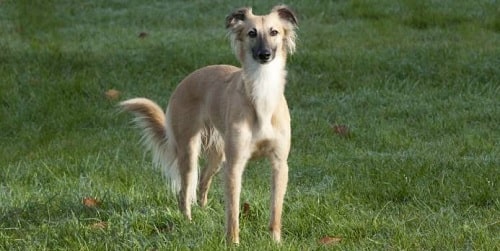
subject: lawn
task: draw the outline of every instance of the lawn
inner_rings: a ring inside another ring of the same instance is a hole
[[[270,182],[270,170],[265,160],[253,162],[246,168],[241,201],[247,205],[241,216],[241,250],[306,250],[327,249],[350,250],[500,250],[500,4],[493,0],[393,1],[389,0],[287,1],[299,14],[298,52],[289,58],[286,93],[292,117],[292,151],[289,159],[290,179],[284,210],[283,245],[273,244],[267,230]],[[168,191],[159,172],[152,168],[150,154],[141,151],[140,135],[130,122],[131,115],[117,112],[117,102],[132,97],[145,96],[164,106],[178,82],[191,71],[209,64],[239,64],[231,51],[224,27],[224,17],[235,8],[251,4],[257,14],[267,13],[273,5],[267,1],[209,1],[115,0],[110,1],[28,0],[0,0],[0,250],[189,250],[225,250],[223,191],[220,177],[216,177],[207,208],[193,207],[193,222],[187,222],[177,209],[175,197]]]

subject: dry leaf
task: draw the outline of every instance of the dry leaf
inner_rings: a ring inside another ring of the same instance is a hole
[[[108,223],[104,221],[100,221],[98,222],[97,222],[91,225],[90,227],[93,229],[106,229],[108,227]]]
[[[105,92],[105,94],[106,98],[111,101],[117,100],[118,99],[120,95],[120,91],[119,91],[115,89],[111,89]]]
[[[350,135],[350,131],[348,127],[349,126],[343,125],[333,125],[331,126],[334,133],[342,137],[349,137]]]
[[[250,204],[247,202],[246,201],[243,205],[243,209],[242,212],[243,216],[248,217],[250,214]]]
[[[82,201],[83,205],[87,207],[92,208],[98,207],[101,203],[100,201],[95,198],[89,197],[84,197]]]
[[[335,237],[325,236],[319,240],[320,244],[328,246],[331,245],[335,245],[339,244],[342,240],[342,238],[340,237]]]

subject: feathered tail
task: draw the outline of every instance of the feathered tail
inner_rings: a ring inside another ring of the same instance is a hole
[[[118,105],[125,111],[132,112],[135,116],[134,122],[142,131],[142,141],[147,148],[152,152],[154,165],[162,169],[163,173],[171,187],[173,192],[178,193],[181,187],[181,178],[179,173],[175,148],[176,143],[174,137],[170,135],[167,129],[168,125],[167,126],[166,116],[162,109],[154,102],[145,98],[134,98],[122,102]]]

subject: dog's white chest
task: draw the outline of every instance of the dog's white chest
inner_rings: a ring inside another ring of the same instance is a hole
[[[255,140],[263,140],[272,139],[274,136],[274,129],[272,123],[272,118],[277,106],[281,98],[281,95],[276,95],[272,96],[270,95],[267,97],[261,97],[261,99],[256,99],[254,105],[256,118],[253,127],[253,132]]]
[[[279,63],[272,63],[268,65],[262,66],[254,70],[252,74],[246,77],[250,80],[251,85],[247,86],[247,93],[249,93],[255,110],[256,120],[253,130],[257,139],[269,139],[273,137],[272,117],[280,101],[281,101],[284,90],[284,76],[286,72],[282,70],[278,70],[279,68]]]

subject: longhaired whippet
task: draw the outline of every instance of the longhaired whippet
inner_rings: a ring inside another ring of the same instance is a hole
[[[272,176],[270,230],[274,241],[281,242],[281,221],[282,207],[288,180],[288,167],[287,160],[290,148],[290,139],[291,135],[289,110],[284,95],[286,72],[285,68],[287,53],[293,53],[295,49],[297,19],[294,13],[286,6],[275,6],[268,15],[259,16],[252,14],[251,8],[240,8],[226,17],[226,24],[234,51],[243,68],[226,65],[212,65],[197,70],[185,78],[178,86],[170,98],[165,114],[157,104],[145,98],[134,98],[120,103],[122,108],[135,114],[137,123],[143,131],[143,138],[146,144],[153,153],[154,162],[163,169],[173,189],[178,195],[179,208],[187,218],[191,220],[191,206],[196,200],[196,191],[199,178],[199,203],[204,207],[207,203],[207,194],[213,177],[223,165],[225,186],[226,231],[228,242],[239,243],[239,214],[242,177],[247,161],[252,158],[264,156],[268,158],[272,166]],[[207,164],[198,177],[198,158],[201,151],[206,154]]]

